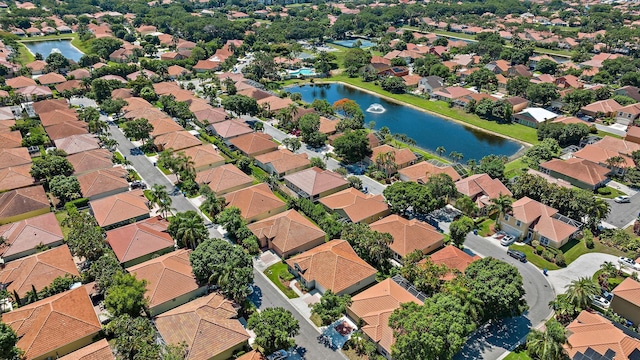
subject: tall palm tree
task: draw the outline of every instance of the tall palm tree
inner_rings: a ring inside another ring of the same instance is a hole
[[[224,209],[226,205],[226,200],[221,197],[216,197],[213,192],[206,196],[205,201],[201,204],[201,209],[204,213],[208,215],[210,219],[214,219]]]
[[[587,211],[588,215],[588,219],[587,224],[591,229],[596,229],[602,219],[605,219],[608,215],[611,209],[610,204],[603,199],[596,197]]]
[[[615,277],[618,275],[619,271],[617,267],[613,262],[607,261],[602,264],[601,263],[600,269],[609,277]]]
[[[437,154],[441,157],[446,151],[446,149],[442,146],[438,146],[435,151],[436,151]]]
[[[590,298],[593,296],[599,295],[601,290],[598,284],[590,278],[586,277],[583,277],[576,280],[574,280],[566,286],[567,291],[566,292],[568,302],[581,309],[586,309],[590,307],[592,299]]]
[[[380,170],[385,172],[387,179],[391,177],[391,175],[397,167],[395,160],[395,152],[387,152],[378,154],[375,160],[377,165]]]
[[[191,156],[187,156],[184,152],[180,152],[176,157],[176,168],[178,171],[178,175],[181,182],[185,178],[191,177],[195,177],[195,163]]]
[[[499,224],[500,217],[512,209],[513,198],[507,195],[500,194],[498,198],[491,199],[491,204],[489,205],[488,212],[493,212],[491,211],[498,210],[498,215],[496,218],[496,223]]]
[[[532,358],[542,360],[559,360],[567,358],[563,345],[566,344],[570,346],[567,341],[566,330],[561,324],[554,320],[551,320],[548,324],[544,332],[534,329],[531,331],[527,337],[526,344],[528,353]]]
[[[201,241],[207,239],[208,233],[202,224],[202,219],[196,216],[182,217],[179,222],[175,236],[176,241],[180,244],[191,249],[195,249]]]

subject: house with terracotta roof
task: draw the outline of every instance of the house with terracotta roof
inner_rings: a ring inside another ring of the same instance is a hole
[[[59,92],[58,93],[62,94],[63,92],[68,91],[73,92],[77,90],[81,90],[83,87],[82,81],[80,80],[69,80],[55,85],[55,90]]]
[[[566,160],[555,159],[545,162],[539,165],[540,171],[553,177],[562,179],[567,181],[573,185],[579,188],[593,191],[600,187],[604,186],[609,179],[608,176],[612,170],[591,161],[578,158],[570,158]]]
[[[36,86],[37,84],[33,79],[23,76],[19,76],[10,79],[6,79],[5,84],[6,82],[6,85],[14,89],[18,89],[23,88],[30,86]]]
[[[384,154],[393,154],[393,161],[396,165],[392,168],[389,168],[390,174],[387,175],[395,174],[398,170],[414,164],[417,159],[416,155],[408,148],[397,149],[387,144],[385,144],[372,148],[372,154],[368,156],[364,160],[369,164],[377,164],[378,158]],[[383,171],[387,172],[387,168],[383,166]]]
[[[35,184],[35,179],[31,176],[30,172],[31,168],[31,164],[21,165],[0,169],[0,191],[7,191],[31,186]]]
[[[625,141],[632,142],[638,144],[640,144],[640,127],[636,126],[630,126],[627,130],[626,134],[624,138]]]
[[[106,232],[106,240],[114,252],[119,261],[125,268],[130,267],[149,260],[155,256],[164,254],[174,250],[174,241],[167,231],[168,225],[168,221],[159,217],[154,217],[110,230]]]
[[[278,144],[273,141],[271,136],[265,133],[257,132],[253,132],[248,134],[242,135],[229,140],[232,149],[236,149],[246,156],[252,158],[256,156],[272,152],[278,150]]]
[[[54,358],[68,354],[92,343],[94,338],[102,331],[101,325],[85,287],[80,287],[47,298],[3,314],[1,320],[12,328],[17,334],[19,339],[16,346],[23,350],[25,359],[41,359]]]
[[[613,171],[619,174],[623,174],[626,168],[635,167],[635,163],[630,155],[635,151],[640,150],[640,144],[635,143],[616,138],[606,136],[597,142],[585,146],[577,152],[573,153],[573,157],[584,159],[608,167],[607,160],[613,157],[621,156],[623,160],[622,164],[617,165]]]
[[[33,186],[9,191],[0,194],[0,224],[6,224],[48,213],[51,209],[51,205],[42,185]]]
[[[640,88],[639,88],[635,86],[623,86],[623,87],[616,89],[613,91],[613,95],[621,95],[629,97],[633,99],[638,102],[640,102]]]
[[[366,194],[354,188],[351,187],[334,194],[326,196],[318,201],[329,209],[338,213],[340,217],[354,223],[364,223],[369,224],[383,218],[391,213],[386,199],[381,195]]]
[[[255,161],[256,165],[270,174],[276,176],[280,179],[287,175],[309,168],[311,164],[306,153],[298,154],[293,153],[287,149],[278,149],[278,150],[255,156]]]
[[[349,187],[349,183],[340,175],[329,170],[323,170],[317,167],[313,167],[308,169],[284,176],[286,186],[297,196],[309,199],[315,201],[322,197],[327,196],[345,189]]]
[[[227,120],[211,124],[205,128],[209,135],[216,136],[228,143],[228,140],[232,139],[232,138],[251,133],[254,131],[245,122],[236,120]]]
[[[461,179],[460,175],[451,165],[443,164],[436,165],[430,162],[423,161],[399,170],[398,171],[399,179],[402,181],[411,181],[423,184],[433,175],[446,174],[450,176],[454,182]]]
[[[617,123],[625,125],[633,124],[640,116],[640,103],[634,103],[636,104],[631,104],[623,107],[618,110],[615,118]]]
[[[22,147],[22,136],[20,131],[9,131],[11,132],[0,133],[0,149],[17,148]]]
[[[79,349],[62,357],[58,358],[58,360],[115,360],[115,356],[113,355],[113,351],[105,338],[96,342]]]
[[[286,260],[290,272],[299,278],[301,283],[308,289],[317,289],[321,294],[329,290],[339,295],[351,294],[375,282],[375,277],[377,270],[360,258],[346,240],[335,239]]]
[[[28,101],[36,101],[40,99],[50,98],[53,94],[50,88],[46,86],[41,86],[35,85],[33,86],[23,87],[19,89],[15,90],[15,93],[22,95]]]
[[[557,210],[527,197],[523,197],[512,204],[512,210],[507,213],[499,214],[501,217],[500,224],[503,231],[520,239],[528,241],[533,240],[538,240],[542,246],[551,246],[555,248],[559,248],[569,241],[579,230],[579,223],[560,215]]]
[[[154,129],[150,132],[151,137],[156,137],[161,135],[170,133],[184,130],[185,129],[170,118],[155,118],[157,119],[149,120],[149,122]]]
[[[308,219],[296,211],[292,209],[248,225],[248,227],[257,238],[262,248],[267,248],[273,251],[282,258],[287,258],[294,254],[300,253],[311,249],[324,243],[325,241],[326,233],[320,229]]]
[[[0,285],[12,294],[17,294],[20,299],[19,303],[22,304],[26,294],[34,288],[39,292],[50,285],[55,278],[60,277],[79,277],[79,273],[69,249],[66,244],[61,246],[6,263],[0,270]]]
[[[196,171],[201,171],[212,168],[220,166],[225,164],[225,159],[219,152],[215,146],[210,144],[203,144],[203,145],[192,147],[179,151],[180,153],[184,153],[186,156],[191,158],[194,163],[194,167]]]
[[[39,75],[43,73],[47,65],[46,61],[42,60],[36,60],[34,61],[26,64],[25,67],[26,67],[30,70],[32,75]]]
[[[271,96],[257,101],[258,105],[263,108],[266,108],[267,112],[273,114],[283,109],[284,109],[293,104],[295,104],[291,99],[287,98],[281,98],[277,96]]]
[[[418,250],[425,254],[430,253],[442,247],[444,239],[444,235],[438,231],[431,225],[416,219],[409,220],[394,214],[370,224],[370,228],[381,233],[388,233],[392,235],[393,241],[389,246],[394,253],[394,258],[398,261],[400,261],[411,252]]]
[[[207,121],[211,124],[221,122],[227,120],[228,115],[223,109],[217,108],[208,108],[204,109],[192,111],[194,115],[198,120],[202,122]],[[207,130],[208,134],[210,132]]]
[[[78,153],[90,150],[99,149],[100,147],[98,139],[92,134],[83,134],[79,135],[74,135],[67,137],[55,140],[53,141],[57,149],[63,150],[69,155]]]
[[[196,173],[196,183],[208,185],[211,190],[218,196],[220,196],[253,185],[253,179],[232,164],[226,164],[224,165],[207,169]]]
[[[362,322],[361,330],[368,338],[376,344],[378,351],[389,359],[391,355],[391,349],[395,341],[393,330],[388,324],[390,315],[403,304],[412,302],[422,306],[422,301],[417,298],[395,282],[390,278],[381,282],[352,297],[352,303],[347,309],[347,315],[358,323]]]
[[[60,99],[52,99],[40,101],[33,103],[33,107],[36,114],[40,115],[51,111],[58,110],[71,110],[66,99],[62,98]]]
[[[94,200],[124,192],[129,191],[129,184],[127,180],[128,171],[123,167],[119,166],[106,169],[100,169],[85,173],[77,176],[83,197]]]
[[[91,75],[89,71],[89,70],[82,68],[68,72],[68,76],[75,78],[73,79],[82,79],[90,77]]]
[[[477,255],[469,255],[456,246],[450,244],[430,255],[429,258],[435,265],[443,265],[451,270],[440,279],[446,281],[451,280],[456,277],[457,273],[463,273],[470,264],[475,261],[481,258]],[[420,263],[425,263],[427,259],[420,261]]]
[[[160,152],[166,149],[172,149],[176,151],[184,149],[191,147],[202,145],[202,142],[188,131],[184,130],[182,131],[178,131],[158,136],[153,139],[154,143]]]
[[[54,109],[39,113],[39,115],[42,125],[46,128],[53,125],[60,124],[64,124],[74,122],[80,122],[76,112],[74,109],[63,108],[61,109]]]
[[[449,87],[443,88],[436,90],[431,93],[431,97],[435,98],[442,101],[451,102],[456,99],[473,93],[471,91],[465,88],[458,86],[451,86]]]
[[[54,141],[64,138],[76,135],[81,135],[89,133],[88,128],[88,124],[82,121],[72,121],[70,122],[56,123],[45,128],[45,130],[50,139]]]
[[[285,211],[287,207],[286,203],[276,196],[273,193],[266,183],[259,183],[259,184],[229,193],[224,196],[227,202],[227,207],[236,207],[240,209],[242,216],[247,223],[251,223],[262,220]]]
[[[0,170],[8,167],[12,167],[31,164],[32,160],[26,147],[20,147],[14,148],[0,149]]]
[[[58,84],[62,83],[66,81],[65,77],[59,74],[55,73],[51,73],[45,74],[38,77],[37,79],[39,83],[46,86]]]
[[[234,353],[247,347],[249,335],[242,324],[237,318],[239,307],[219,293],[213,293],[207,296],[199,298],[160,315],[154,321],[157,329],[165,342],[172,345],[186,344],[187,352],[186,360],[224,360],[232,358]]]
[[[189,258],[191,250],[183,249],[175,251],[133,266],[126,269],[130,274],[135,275],[138,280],[147,280],[147,290],[145,294],[149,301],[149,311],[151,316],[157,315],[177,307],[188,302],[189,300],[202,295],[206,292],[207,286],[198,284],[193,273]]]
[[[108,230],[114,228],[124,225],[128,223],[138,221],[149,218],[149,209],[147,205],[147,200],[144,195],[142,190],[136,190],[110,196],[89,202],[90,209],[97,221],[98,225]]]
[[[256,350],[253,350],[237,358],[237,360],[267,360],[267,357],[263,355],[263,354]]]
[[[476,204],[481,212],[481,213],[485,214],[487,205],[491,204],[491,199],[497,199],[500,195],[513,196],[510,190],[498,179],[492,179],[488,174],[476,174],[460,180],[455,183],[458,191],[462,194],[470,197]]]
[[[103,169],[108,169],[113,167],[112,159],[114,155],[106,149],[95,149],[74,154],[67,156],[67,160],[71,163],[74,169],[74,175],[78,176],[88,172]]]
[[[623,330],[621,326],[613,323],[609,320],[598,313],[590,312],[585,310],[581,312],[575,320],[566,327],[567,331],[567,341],[571,346],[565,344],[564,348],[568,355],[572,359],[583,359],[587,358],[596,359],[607,354],[607,359],[626,360],[637,359],[640,355],[640,339],[632,332]]]
[[[612,99],[607,99],[605,100],[597,101],[588,105],[582,107],[580,110],[583,114],[590,116],[594,118],[605,117],[612,117],[616,116],[617,112],[624,107]]]
[[[611,307],[614,312],[626,319],[632,321],[635,325],[640,324],[640,283],[630,277],[624,280],[624,281],[614,288],[612,292],[614,296],[611,302]]]

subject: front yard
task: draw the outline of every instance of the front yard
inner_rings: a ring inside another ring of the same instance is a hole
[[[289,281],[281,279],[281,274],[284,274],[286,276],[285,272],[288,273],[288,267],[286,263],[281,262],[273,265],[266,269],[264,273],[286,296],[290,299],[297,298],[298,296],[289,286]]]

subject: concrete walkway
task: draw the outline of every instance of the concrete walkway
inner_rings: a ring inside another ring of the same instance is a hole
[[[638,191],[618,182],[611,180],[606,184],[610,187],[618,190],[623,192],[630,197],[635,195],[639,192]]]
[[[566,286],[574,280],[576,280],[582,277],[587,277],[591,278],[604,262],[609,261],[617,265],[617,257],[613,255],[598,253],[589,253],[581,256],[564,269],[548,271],[548,279],[557,294],[560,294],[566,292]]]

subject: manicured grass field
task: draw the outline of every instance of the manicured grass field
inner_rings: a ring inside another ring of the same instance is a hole
[[[512,352],[503,359],[505,360],[531,360],[531,359],[528,354],[524,351],[520,352]]]
[[[602,253],[609,254],[617,256],[623,256],[626,254],[619,250],[605,245],[601,243],[596,239],[594,239],[594,248],[590,249],[585,246],[584,241],[573,239],[562,247],[560,249],[563,251],[566,263],[569,264],[575,260],[582,255],[589,253]]]
[[[264,273],[286,296],[290,299],[297,298],[298,296],[293,290],[287,287],[281,282],[279,278],[279,274],[283,271],[287,271],[287,264],[281,262],[273,265],[266,269]]]
[[[527,258],[527,261],[531,263],[537,267],[541,269],[545,268],[549,270],[557,270],[561,268],[555,264],[548,261],[536,254],[534,252],[532,247],[528,245],[518,245],[514,244],[509,247],[510,249],[520,251],[526,254]]]

